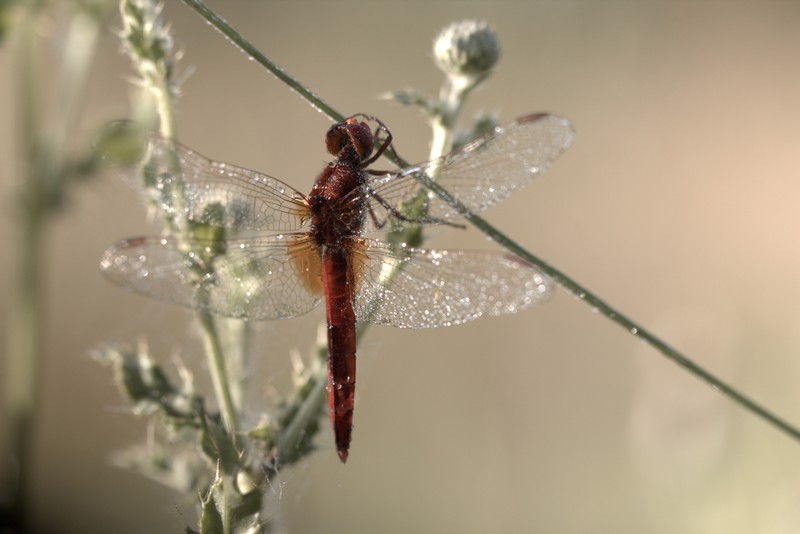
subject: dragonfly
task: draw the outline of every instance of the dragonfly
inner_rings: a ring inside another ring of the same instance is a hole
[[[361,113],[331,126],[325,135],[326,149],[335,158],[325,166],[308,195],[269,175],[204,157],[188,147],[152,134],[145,138],[139,163],[120,166],[120,174],[180,229],[163,236],[129,238],[112,245],[102,256],[101,271],[120,286],[158,299],[216,315],[251,320],[286,319],[307,313],[324,300],[328,335],[327,386],[328,407],[338,456],[343,463],[347,460],[352,436],[356,372],[356,322],[360,321],[416,329],[457,325],[483,317],[514,313],[545,301],[552,292],[552,282],[535,265],[505,252],[493,251],[426,248],[405,242],[392,242],[376,236],[390,220],[393,226],[459,225],[463,215],[419,184],[421,175],[432,177],[472,212],[480,212],[503,200],[546,170],[571,143],[574,133],[567,119],[549,114],[530,114],[495,129],[436,160],[391,171],[376,171],[368,168],[393,145],[391,132],[380,120]]]

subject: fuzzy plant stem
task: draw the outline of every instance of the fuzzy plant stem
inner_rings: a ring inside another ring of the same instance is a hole
[[[208,312],[200,311],[197,316],[201,328],[207,356],[209,369],[218,404],[220,408],[226,428],[235,442],[238,425],[238,412],[233,398],[230,377],[226,366],[225,353],[220,338],[220,332],[212,315]]]
[[[159,134],[166,139],[175,139],[176,135],[173,112],[173,101],[176,90],[173,78],[174,58],[164,51],[168,45],[155,46],[160,43],[167,43],[166,35],[153,31],[153,46],[132,46],[134,62],[138,64],[143,79],[154,101],[159,121]],[[227,370],[224,345],[221,341],[219,326],[211,314],[200,310],[198,318],[215,395],[226,429],[234,441],[238,427],[238,411],[232,394],[231,379]],[[190,232],[184,217],[169,218],[166,222],[179,239],[185,238]],[[182,191],[178,182],[173,200],[175,213],[185,213]],[[144,3],[140,6],[132,6],[155,20],[160,16],[160,8]],[[172,163],[176,171],[176,176],[180,174],[180,162],[175,156]],[[155,57],[148,56],[147,52],[154,49],[163,53]],[[128,4],[123,0],[122,9],[124,15]],[[146,29],[151,30],[152,26],[142,24]],[[149,45],[151,41],[143,41]]]
[[[175,139],[173,101],[178,89],[174,74],[177,56],[174,52],[170,32],[160,19],[161,5],[152,0],[121,0],[120,6],[124,27],[121,36],[129,54],[154,102],[159,121],[160,135],[166,139]],[[234,455],[227,454],[218,458],[218,467],[222,475],[222,492],[218,501],[221,532],[226,534],[234,532],[238,521],[233,505],[240,500],[235,484],[235,472],[238,468],[238,450],[236,446],[238,426],[238,410],[233,396],[232,378],[228,372],[225,347],[218,322],[208,311],[199,311],[197,316],[204,343],[209,372],[218,406],[222,416],[225,433],[214,438],[225,441],[217,444],[218,451],[237,451]],[[185,217],[184,197],[180,182],[176,182],[172,197],[174,217],[165,217],[165,223],[179,240],[185,240],[186,245],[191,247],[191,229]],[[180,176],[181,163],[177,155],[173,153],[171,164],[175,176]],[[201,301],[209,296],[200,290],[197,298]]]
[[[447,154],[452,148],[452,138],[464,102],[468,94],[480,81],[457,76],[447,76],[441,89],[437,112],[432,118],[432,138],[430,156],[431,161]]]
[[[429,177],[421,176],[421,183],[464,216],[475,227],[508,251],[536,265],[545,274],[610,320],[649,344],[656,350],[688,372],[702,380],[746,410],[795,439],[800,440],[800,430],[723,381],[697,364],[646,329],[606,303],[572,278],[526,250],[505,234],[471,211]],[[315,108],[326,114],[334,121],[342,120],[343,115],[332,108],[316,95],[275,64],[221,18],[197,0],[182,0],[238,46],[292,88]],[[407,166],[408,162],[392,154],[387,154],[390,160],[400,166]],[[440,146],[446,144],[439,141]]]
[[[226,428],[234,441],[238,427],[238,411],[233,397],[231,380],[226,363],[226,353],[221,338],[219,326],[212,315],[206,311],[198,311],[197,315],[204,343],[208,363],[208,367],[219,408]],[[171,92],[167,81],[163,80],[155,88],[154,92],[156,99],[158,115],[160,120],[160,134],[166,139],[174,139],[175,135]],[[182,194],[176,194],[173,200],[176,204],[177,212],[182,213]],[[180,220],[178,231],[180,235],[185,235],[186,230],[184,221]]]
[[[197,315],[205,347],[208,363],[208,367],[216,397],[225,426],[234,441],[238,427],[238,412],[232,393],[231,381],[226,364],[225,352],[218,326],[213,316],[208,311],[199,311]],[[172,110],[172,93],[167,80],[161,78],[155,86],[153,93],[155,97],[160,127],[160,134],[167,139],[175,139],[174,120]],[[176,211],[182,214],[182,194],[175,194]],[[177,230],[180,235],[184,235],[187,230],[183,220],[177,220]],[[174,165],[179,166],[177,160]]]

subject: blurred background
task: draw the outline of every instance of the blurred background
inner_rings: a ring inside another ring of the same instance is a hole
[[[207,1],[209,5],[282,66],[344,114],[367,111],[391,126],[399,152],[411,161],[426,159],[430,131],[421,113],[375,98],[390,89],[413,88],[435,95],[442,80],[431,59],[432,38],[447,23],[464,18],[486,19],[497,30],[504,54],[494,76],[473,95],[462,117],[493,111],[505,122],[528,112],[549,111],[570,118],[578,134],[575,144],[545,175],[486,215],[489,221],[716,374],[796,425],[800,425],[800,248],[796,245],[800,219],[800,3],[792,1],[443,1]],[[790,533],[800,531],[800,443],[745,412],[570,295],[560,290],[546,305],[519,314],[441,330],[413,331],[375,327],[360,347],[354,440],[347,466],[339,463],[327,423],[317,441],[319,450],[300,465],[286,470],[269,490],[271,506],[290,532]],[[32,491],[38,529],[43,532],[178,532],[197,520],[193,501],[109,463],[113,451],[148,440],[147,422],[131,414],[107,370],[91,360],[90,352],[98,346],[147,338],[156,357],[169,368],[177,357],[201,374],[199,347],[190,312],[117,289],[98,273],[99,257],[109,244],[124,237],[159,233],[140,201],[123,183],[103,175],[72,189],[63,210],[47,226],[44,258],[45,320],[42,402],[33,447]],[[187,75],[176,110],[178,138],[205,155],[269,173],[305,192],[327,160],[322,139],[329,122],[179,2],[169,0],[164,12],[184,53],[180,66]],[[7,247],[0,259],[0,325],[12,318],[19,244],[19,191],[23,168],[17,120],[20,99],[13,30],[0,50],[0,235]],[[130,116],[132,71],[113,31],[122,25],[115,13],[104,30],[82,102],[81,122],[69,138],[78,152],[107,120]],[[320,309],[299,319],[255,325],[261,357],[251,365],[249,384],[253,418],[289,388],[290,350],[311,348],[324,313]],[[47,89],[63,54],[64,11],[58,9],[36,28],[45,60],[36,65]],[[454,248],[497,248],[475,230],[439,232],[432,244]],[[0,338],[6,359],[7,327]]]

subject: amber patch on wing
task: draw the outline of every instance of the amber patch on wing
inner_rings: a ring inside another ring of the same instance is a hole
[[[305,225],[312,217],[307,197],[303,197],[301,198],[293,198],[291,202],[294,205],[290,208],[290,212],[300,220],[301,225]]]
[[[321,259],[319,248],[314,245],[308,238],[302,238],[288,244],[288,254],[291,264],[304,288],[312,295],[323,295],[323,289]]]
[[[351,260],[348,262],[350,269],[348,276],[348,282],[350,287],[354,288],[353,295],[357,293],[360,287],[360,284],[364,270],[365,264],[369,259],[367,251],[367,245],[363,239],[353,239],[349,254]]]

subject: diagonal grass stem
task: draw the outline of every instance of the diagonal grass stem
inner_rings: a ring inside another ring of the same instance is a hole
[[[480,231],[510,252],[534,264],[544,273],[568,291],[577,296],[604,316],[635,336],[650,344],[653,348],[688,372],[707,383],[744,409],[795,439],[800,440],[800,430],[703,368],[645,328],[618,311],[572,278],[525,249],[505,234],[471,211],[443,188],[427,176],[422,176],[420,180],[422,184],[459,212]],[[251,57],[257,61],[311,104],[335,121],[342,121],[344,116],[334,109],[268,58],[226,22],[198,0],[182,0]],[[408,166],[407,162],[393,154],[387,154],[388,158],[401,167]]]

